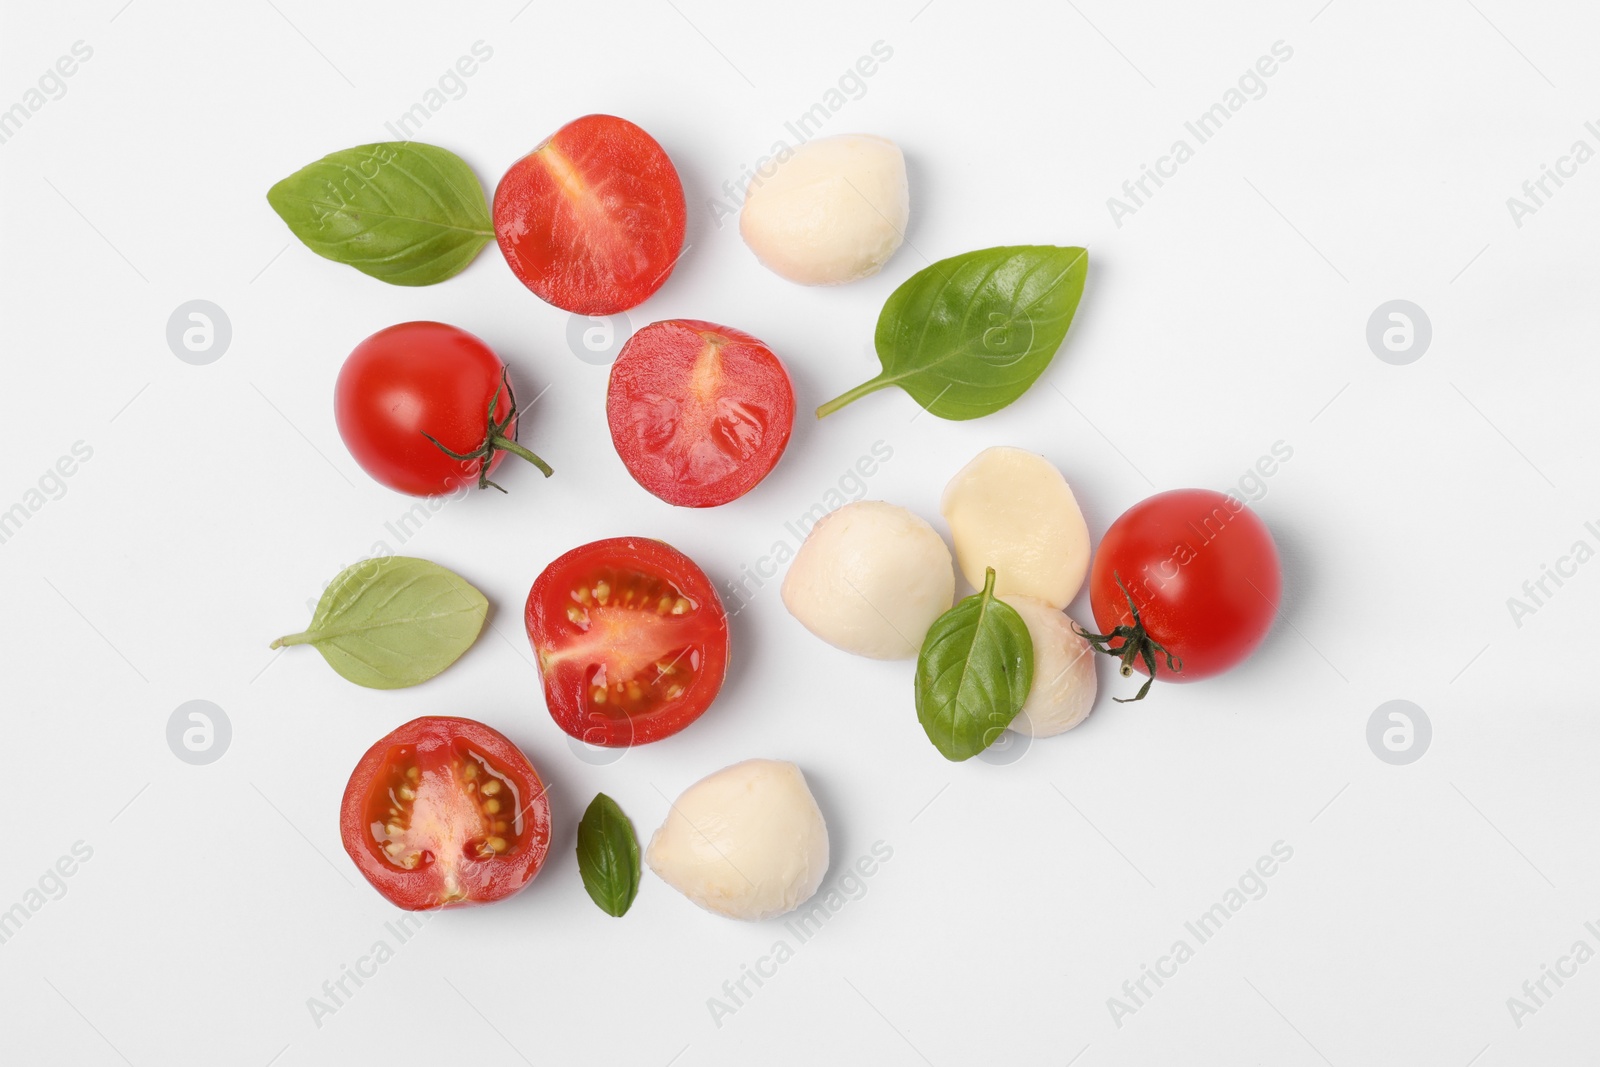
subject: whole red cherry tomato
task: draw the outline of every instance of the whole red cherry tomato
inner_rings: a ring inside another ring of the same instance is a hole
[[[513,165],[502,178],[494,195],[493,222],[498,245],[516,276],[541,299],[570,312],[594,316],[612,315],[640,304],[664,283],[681,253],[686,230],[686,206],[682,183],[667,154],[649,134],[631,122],[610,115],[588,115],[570,122]]]
[[[1218,674],[1244,661],[1265,638],[1277,612],[1281,587],[1280,561],[1273,538],[1263,521],[1238,498],[1202,488],[1163,492],[1130,508],[1109,527],[1095,556],[1090,577],[1091,606],[1102,635],[1088,635],[1099,651],[1118,656],[1124,676],[1135,670],[1167,681],[1192,682]],[[1148,679],[1132,700],[1143,699],[1151,685]]]
[[[607,416],[614,444],[630,474],[645,489],[670,504],[691,507],[714,507],[742,496],[764,478],[777,463],[791,436],[795,406],[793,390],[786,368],[766,345],[742,331],[698,320],[667,320],[648,325],[628,339],[611,369],[607,398]]]
[[[363,875],[383,896],[402,909],[421,910],[493,902],[517,893],[537,874],[547,854],[551,830],[550,809],[544,783],[522,752],[502,734],[479,722],[462,718],[423,716],[400,727],[374,744],[356,765],[343,796],[340,821],[342,844]]]
[[[526,628],[537,659],[549,714],[568,735],[595,746],[620,747],[646,743],[678,733],[701,715],[720,691],[729,661],[728,628],[725,611],[708,577],[692,560],[665,543],[647,538],[623,537],[593,542],[570,551],[551,563],[533,583],[525,607]]]
[[[483,341],[453,326],[427,320],[397,324],[373,334],[354,349],[341,368],[335,391],[335,416],[340,435],[353,457],[368,474],[387,487],[417,496],[440,496],[467,485],[501,488],[488,478],[508,451],[536,465],[548,477],[552,472],[547,464],[517,442],[517,413],[505,365]]]

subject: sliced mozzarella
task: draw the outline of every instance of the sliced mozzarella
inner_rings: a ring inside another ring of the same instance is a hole
[[[1071,602],[1084,581],[1090,562],[1089,532],[1082,513],[1064,477],[1046,458],[1014,447],[990,447],[977,456],[951,479],[942,496],[941,511],[950,527],[961,572],[974,588],[983,588],[986,568],[996,569],[996,595],[1015,593],[1035,597],[1059,609]]]

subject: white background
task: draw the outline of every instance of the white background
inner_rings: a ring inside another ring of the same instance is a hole
[[[79,440],[94,454],[1,550],[6,816],[0,909],[17,902],[80,839],[93,856],[0,950],[0,1060],[22,1064],[328,1064],[375,1061],[600,1064],[1549,1064],[1593,1063],[1600,1026],[1600,961],[1587,964],[1519,1027],[1505,1002],[1600,920],[1593,664],[1600,563],[1590,563],[1518,627],[1505,604],[1600,519],[1593,467],[1599,163],[1589,163],[1519,228],[1505,202],[1600,118],[1592,10],[1494,0],[1112,4],[950,0],[784,5],[682,0],[613,4],[100,1],[7,6],[0,38],[2,108],[81,39],[94,55],[0,150],[0,319],[5,327],[0,509],[17,502]],[[945,763],[916,725],[908,664],[854,660],[807,635],[768,584],[733,622],[734,666],[720,699],[693,729],[601,767],[578,759],[544,711],[519,615],[529,583],[559,553],[599,536],[649,534],[682,548],[722,584],[762,558],[877,440],[894,449],[867,492],[937,519],[942,484],[983,446],[1017,444],[1054,459],[1074,486],[1094,534],[1157,488],[1230,486],[1280,439],[1294,449],[1257,504],[1285,556],[1285,611],[1270,640],[1244,669],[1130,706],[1109,670],[1092,719],[1007,765]],[[783,464],[747,497],[713,512],[676,511],[637,488],[614,455],[602,420],[606,369],[574,358],[562,314],[518,285],[492,246],[458,278],[424,290],[387,287],[295,244],[263,197],[272,182],[329,151],[375,140],[479,39],[494,55],[416,135],[462,154],[490,190],[504,169],[568,119],[594,111],[627,115],[662,141],[687,187],[690,252],[633,321],[702,316],[754,332],[787,359],[803,410]],[[548,386],[522,431],[558,474],[504,467],[507,489],[449,504],[402,547],[461,572],[492,600],[491,628],[456,667],[415,690],[376,693],[344,683],[311,650],[267,651],[339,568],[371,552],[412,502],[371,482],[343,450],[331,418],[332,383],[345,353],[383,325],[434,317],[480,334],[507,360],[525,398]],[[478,717],[512,736],[551,783],[557,835],[538,881],[509,903],[438,914],[319,1028],[306,1004],[399,915],[362,881],[338,845],[337,804],[351,766],[376,737],[422,713]],[[703,914],[647,872],[633,912],[613,921],[587,901],[572,857],[576,818],[597,789],[615,795],[647,838],[679,791],[706,773],[752,755],[797,760],[829,819],[836,872],[884,841],[894,857],[720,1027],[706,1002],[789,933]],[[1089,285],[1066,345],[1038,386],[1001,415],[946,424],[885,391],[817,424],[808,409],[876,372],[869,339],[882,300],[927,260],[1002,243],[1086,244]],[[843,289],[800,289],[763,270],[707,204],[879,40],[894,53],[825,129],[890,135],[909,157],[913,206],[909,241],[878,277]],[[1294,56],[1145,206],[1116,226],[1105,203],[1281,39]],[[1120,1028],[1106,1003],[1280,839],[1294,858]],[[1418,302],[1433,322],[1432,347],[1409,367],[1381,363],[1364,340],[1371,311],[1394,297]],[[226,309],[234,340],[212,366],[180,363],[164,340],[168,314],[195,297]],[[1435,737],[1419,763],[1390,767],[1367,748],[1368,716],[1395,697],[1426,709]],[[197,697],[225,708],[234,736],[222,760],[195,768],[167,749],[168,715]]]

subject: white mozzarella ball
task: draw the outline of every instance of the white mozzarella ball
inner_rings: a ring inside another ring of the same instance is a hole
[[[814,895],[829,866],[829,845],[826,824],[800,769],[794,763],[753,758],[720,770],[686,789],[652,839],[646,853],[647,864],[662,879],[700,907],[724,917],[753,921],[770,918],[791,911]]]
[[[841,135],[806,142],[777,164],[771,174],[757,174],[740,212],[740,233],[762,264],[786,279],[805,285],[840,284],[875,274],[901,244],[909,216],[909,194],[904,156],[892,140],[870,135]]]
[[[1097,691],[1096,656],[1088,641],[1074,630],[1074,621],[1060,610],[1034,597],[1008,595],[999,598],[1018,612],[1027,627],[1033,646],[1033,676],[1028,695],[1022,709],[1010,725],[1011,730],[1034,737],[1052,736],[1073,728],[1086,719],[1092,709]]]
[[[1090,563],[1090,539],[1085,519],[1065,478],[1046,458],[1014,447],[990,447],[976,457],[955,475],[944,491],[940,509],[950,527],[961,572],[975,588],[983,588],[987,567],[997,570],[996,595],[1014,593],[1035,597],[1060,610],[1070,603],[1082,586]]]
[[[789,612],[816,636],[841,650],[877,659],[916,658],[929,627],[953,604],[955,581],[951,555],[942,538],[927,521],[901,507],[879,501],[859,501],[845,505],[824,517],[812,528],[788,570],[782,586],[782,598]]]

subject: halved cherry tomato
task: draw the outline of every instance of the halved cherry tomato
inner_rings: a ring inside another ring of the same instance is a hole
[[[494,486],[489,477],[508,450],[531,461],[548,477],[552,471],[543,461],[517,443],[516,409],[504,364],[488,346],[470,333],[440,322],[420,321],[393,325],[368,337],[353,350],[340,370],[335,390],[335,417],[341,438],[361,468],[388,488],[419,496],[443,495],[466,485]]]
[[[686,206],[681,180],[666,153],[648,133],[631,122],[609,115],[588,115],[569,123],[508,169],[496,189],[493,207],[494,230],[501,250],[515,275],[541,299],[571,312],[602,317],[639,305],[665,282],[682,250],[686,225]]]
[[[623,347],[610,372],[606,411],[614,444],[630,474],[649,492],[674,505],[707,508],[726,503],[747,493],[775,467],[790,438],[796,405],[789,375],[777,356],[763,343],[742,331],[704,321],[679,319],[653,323],[636,332]]]
[[[1244,661],[1265,638],[1277,613],[1281,584],[1280,561],[1267,525],[1240,499],[1208,489],[1184,489],[1159,493],[1130,508],[1109,527],[1094,557],[1090,579],[1091,608],[1102,633],[1094,640],[1099,650],[1120,657],[1124,676],[1134,670],[1171,682],[1192,682],[1221,673]],[[1143,698],[1149,687],[1147,682],[1134,699]]]
[[[422,717],[405,724],[375,743],[360,760],[347,784],[340,811],[342,844],[365,878],[390,902],[409,911],[494,902],[519,892],[538,872],[548,851],[551,823],[548,799],[541,778],[520,750],[502,734],[476,720],[448,717]]]
[[[554,721],[571,736],[595,746],[620,747],[654,741],[681,731],[704,712],[722,687],[729,659],[728,628],[724,608],[707,576],[692,560],[665,543],[647,538],[625,537],[597,541],[572,550],[551,563],[534,582],[525,605],[526,628],[538,661],[547,705]]]

